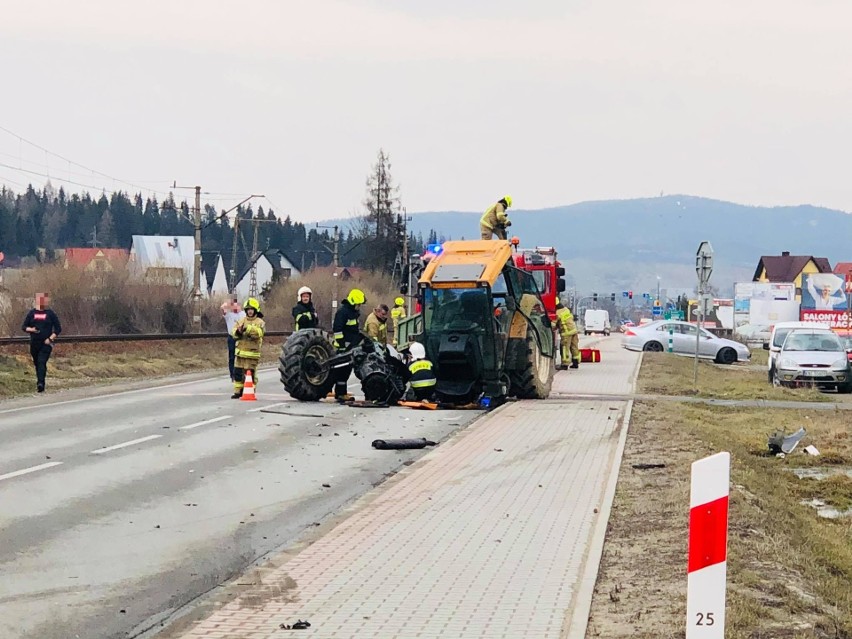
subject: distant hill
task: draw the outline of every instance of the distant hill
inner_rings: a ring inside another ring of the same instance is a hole
[[[779,254],[786,249],[794,254],[810,254],[827,257],[831,262],[852,261],[852,216],[841,211],[811,206],[755,207],[691,196],[673,195],[655,198],[588,202],[540,210],[511,210],[511,232],[521,238],[523,246],[552,245],[557,247],[575,286],[582,292],[617,293],[623,290],[646,291],[656,290],[658,274],[662,288],[670,290],[692,290],[695,286],[694,257],[700,241],[709,240],[715,250],[715,266],[711,282],[722,292],[730,292],[734,281],[750,280],[761,254]],[[410,225],[414,233],[427,234],[432,228],[450,239],[477,238],[480,212],[416,212]]]

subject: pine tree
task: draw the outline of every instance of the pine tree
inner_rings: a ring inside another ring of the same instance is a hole
[[[364,202],[366,213],[359,224],[358,235],[365,245],[365,264],[383,272],[391,272],[398,255],[401,255],[403,246],[403,227],[400,209],[399,188],[394,185],[390,171],[391,167],[389,155],[380,149],[376,163],[367,179],[367,196]]]

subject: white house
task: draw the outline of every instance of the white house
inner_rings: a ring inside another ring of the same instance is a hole
[[[264,287],[275,279],[296,279],[300,278],[300,272],[283,252],[279,250],[267,250],[257,256],[256,260],[249,262],[239,275],[235,287],[235,293],[241,300],[249,297],[251,278],[251,267],[256,262],[257,268],[256,273],[258,294],[263,291]]]
[[[220,297],[228,294],[229,290],[229,284],[222,256],[220,253],[217,257],[215,270],[213,276],[212,281],[209,282],[209,293],[211,297]]]
[[[194,274],[194,255],[195,245],[193,236],[149,236],[133,235],[128,266],[136,276],[148,282],[178,286],[185,286],[190,292],[193,288]],[[202,294],[206,293],[206,287],[202,286]]]

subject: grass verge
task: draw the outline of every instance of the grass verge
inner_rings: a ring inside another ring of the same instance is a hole
[[[48,393],[57,390],[113,382],[219,369],[227,373],[227,346],[224,338],[209,339],[124,342],[111,342],[84,344],[57,343],[48,365]],[[30,358],[28,345],[0,346],[0,399],[31,394],[35,391],[35,372]],[[276,363],[284,338],[266,338],[262,352],[262,363]]]
[[[586,637],[655,639],[682,638],[685,634],[686,565],[690,462],[723,449],[732,452],[732,481],[730,510],[727,627],[727,639],[770,639],[791,638],[850,639],[852,630],[852,517],[834,520],[822,518],[802,501],[817,498],[845,510],[852,502],[852,479],[838,471],[852,469],[852,438],[846,414],[840,411],[735,409],[689,404],[636,402],[633,413]],[[782,459],[767,455],[767,435],[777,428],[796,429],[803,424],[809,431],[801,446],[813,442],[823,455],[811,458],[799,450]],[[830,479],[799,479],[792,469],[821,466]],[[665,463],[664,469],[634,470],[633,464]]]
[[[693,359],[664,353],[644,353],[641,375],[638,386],[638,393],[669,395],[692,395],[701,397],[727,399],[756,399],[798,401],[816,401],[829,402],[837,398],[836,394],[825,394],[816,389],[802,388],[779,388],[769,385],[765,368],[755,364],[724,366],[701,360],[699,364],[697,394],[693,389]]]

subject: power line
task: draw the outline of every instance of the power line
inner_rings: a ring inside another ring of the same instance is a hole
[[[137,185],[93,169],[85,165],[79,163],[59,154],[53,152],[38,144],[33,142],[6,128],[0,125],[0,130],[35,148],[64,161],[70,165],[74,165],[87,171],[93,175],[98,175],[101,177],[130,186],[141,191],[150,191],[157,192],[150,188],[146,189]],[[70,184],[74,182],[67,180]],[[96,187],[86,187],[89,188],[98,188]]]

